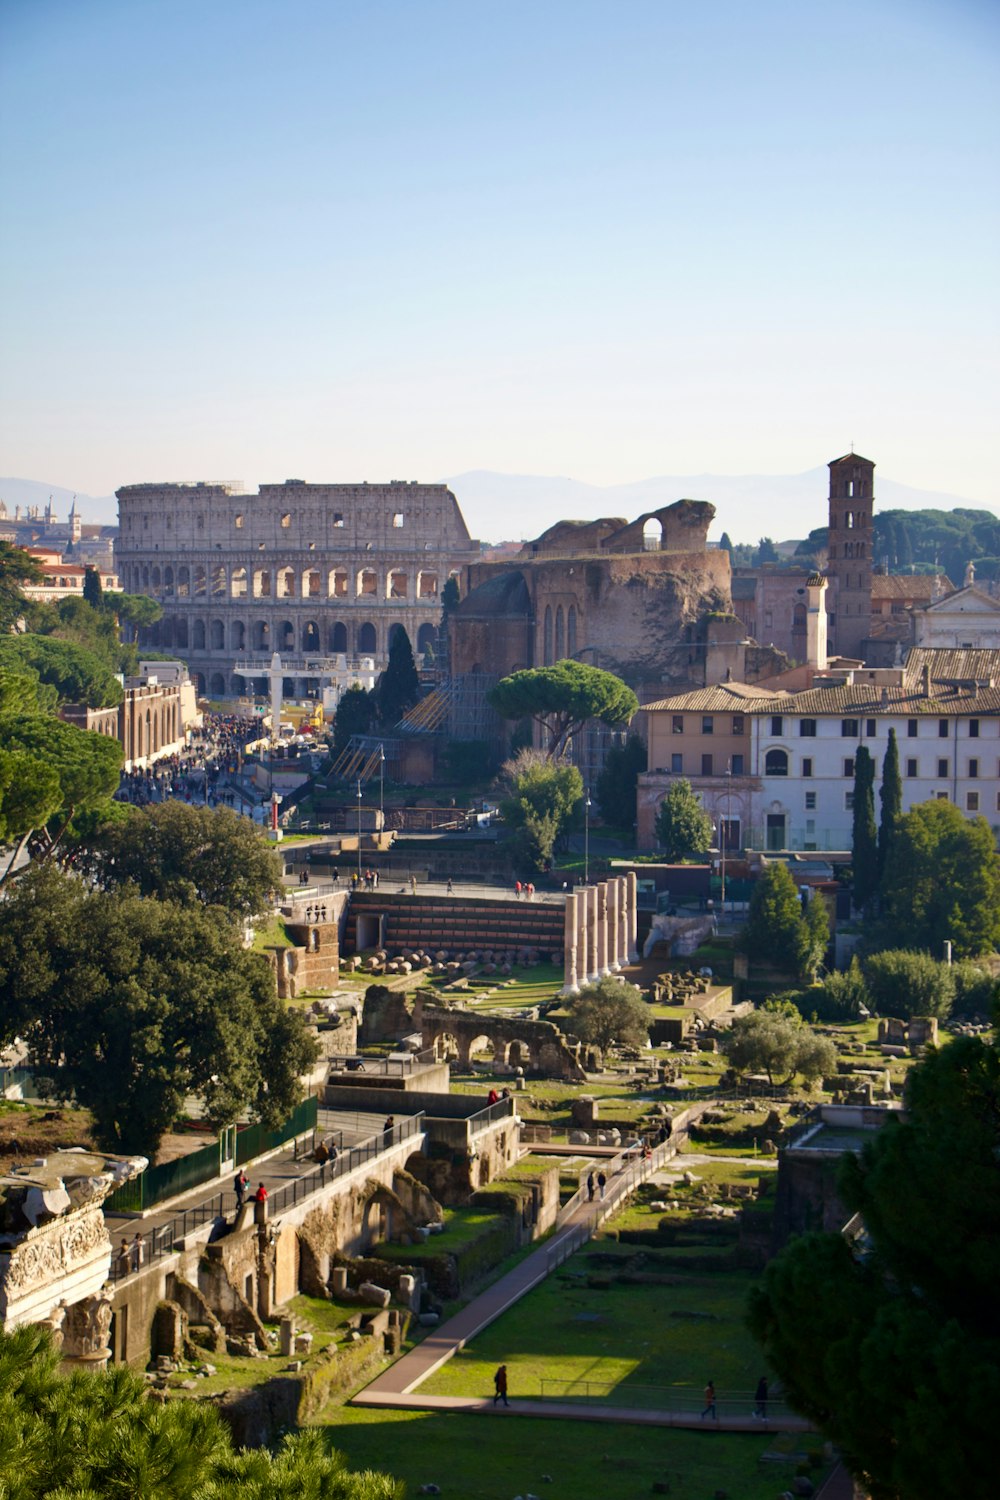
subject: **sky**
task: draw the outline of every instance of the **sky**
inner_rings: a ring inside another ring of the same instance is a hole
[[[1000,6],[990,0],[540,0],[0,0],[0,472],[101,494],[144,479],[434,480],[475,468],[620,485],[660,474],[793,474],[856,447],[898,482],[1000,504],[998,329]]]

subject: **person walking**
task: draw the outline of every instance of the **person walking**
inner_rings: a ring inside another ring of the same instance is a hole
[[[597,1181],[601,1201],[603,1201],[605,1197],[605,1191],[607,1180],[605,1173],[602,1171],[598,1174]]]
[[[393,1115],[389,1115],[386,1119],[383,1126],[383,1134],[389,1134],[393,1131],[395,1123]]]
[[[495,1373],[494,1378],[495,1393],[493,1403],[495,1407],[501,1398],[505,1407],[509,1406],[507,1393],[508,1389],[507,1372],[507,1365],[501,1365]]]
[[[127,1275],[130,1269],[130,1257],[129,1246],[127,1238],[122,1237],[118,1253],[119,1274]]]
[[[755,1405],[753,1414],[756,1419],[767,1421],[768,1383],[765,1376],[761,1376],[755,1392]]]
[[[131,1250],[131,1267],[133,1272],[138,1271],[142,1265],[144,1253],[144,1243],[143,1236],[137,1232],[133,1240]]]
[[[248,1180],[244,1170],[241,1167],[234,1180],[234,1187],[237,1203],[237,1211],[239,1211],[244,1205],[248,1184]]]
[[[588,1194],[588,1201],[593,1202],[595,1195],[595,1180],[594,1173],[591,1171],[588,1176],[586,1185]]]
[[[449,877],[447,884],[447,895],[452,896],[454,893],[453,879]]]
[[[515,896],[517,900],[520,900],[522,891],[522,884],[519,879],[515,884]]]
[[[717,1420],[716,1395],[714,1381],[710,1379],[707,1384],[704,1393],[705,1406],[701,1414],[701,1421],[709,1414],[713,1420]]]

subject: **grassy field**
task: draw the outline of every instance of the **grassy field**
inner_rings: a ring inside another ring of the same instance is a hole
[[[790,1483],[795,1466],[790,1444],[777,1437],[676,1430],[620,1424],[596,1425],[567,1421],[341,1407],[325,1409],[322,1420],[331,1443],[347,1455],[353,1468],[383,1469],[407,1481],[407,1497],[415,1497],[423,1483],[438,1483],[443,1496],[459,1500],[507,1500],[530,1492],[551,1500],[645,1500],[654,1482],[668,1480],[673,1500],[710,1500],[721,1489],[733,1500],[771,1500]],[[786,1455],[784,1463],[763,1462],[767,1452]]]

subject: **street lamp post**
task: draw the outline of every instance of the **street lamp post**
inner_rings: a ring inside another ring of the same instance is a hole
[[[380,835],[384,830],[384,767],[385,761],[384,746],[381,742],[379,747],[380,763],[380,775],[379,790],[380,796],[379,809],[380,813],[379,828]]]
[[[721,864],[721,903],[723,915],[725,914],[726,892],[726,876],[725,871],[726,847],[731,817],[731,780],[732,776],[731,761],[727,761],[726,778],[725,809],[725,817],[720,820],[722,825],[722,834],[720,840]]]
[[[362,784],[360,776],[357,785],[358,829],[358,877],[360,883],[362,868]]]
[[[591,805],[591,800],[589,794],[589,790],[585,789],[584,807],[585,815],[585,847],[584,852],[585,856],[584,867],[584,884],[589,885],[589,816]]]

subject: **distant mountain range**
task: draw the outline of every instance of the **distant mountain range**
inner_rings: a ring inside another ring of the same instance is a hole
[[[617,514],[629,520],[682,498],[705,500],[716,506],[716,517],[710,534],[716,540],[725,529],[734,543],[756,542],[765,534],[776,540],[805,537],[811,529],[826,524],[828,475],[825,465],[796,475],[736,476],[706,474],[656,477],[624,485],[598,486],[568,478],[471,471],[444,479],[456,494],[472,534],[487,542],[535,537],[559,519],[592,519]],[[74,493],[85,523],[117,524],[117,502],[114,496],[97,497],[39,481],[10,478],[0,480],[0,495],[12,517],[15,506],[44,508],[51,496],[58,519],[66,519]],[[925,491],[876,475],[876,510],[985,508],[959,496]]]

